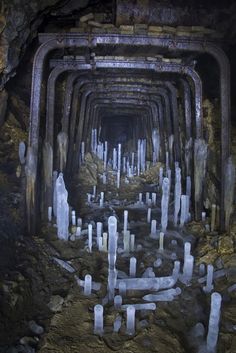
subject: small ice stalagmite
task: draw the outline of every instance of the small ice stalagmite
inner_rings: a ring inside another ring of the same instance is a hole
[[[159,251],[164,251],[164,233],[162,232],[160,232],[159,241]]]
[[[156,200],[157,194],[156,193],[152,193],[152,205],[155,206],[156,206]]]
[[[184,262],[186,258],[186,256],[187,256],[191,254],[191,243],[189,242],[185,242],[184,245]]]
[[[128,229],[128,211],[126,210],[124,210],[124,234]]]
[[[220,294],[216,292],[213,292],[211,296],[211,307],[209,321],[208,327],[207,342],[207,353],[215,353],[216,351],[218,337],[219,331],[219,325],[221,308],[221,304],[222,298]]]
[[[121,171],[121,144],[118,144],[118,166],[117,166],[119,171]]]
[[[233,163],[232,156],[230,156],[227,161],[226,165],[225,176],[225,189],[224,200],[225,220],[225,228],[228,229],[230,224],[230,218],[232,214],[233,210],[234,197],[235,181],[236,172],[235,168],[235,164]]]
[[[134,252],[135,248],[135,236],[136,235],[132,234],[130,236],[130,251],[133,252]]]
[[[51,222],[52,220],[52,208],[50,205],[48,208],[48,221]]]
[[[130,277],[133,277],[133,279],[136,275],[136,267],[137,261],[135,257],[131,257],[130,259],[130,263],[129,272]]]
[[[88,244],[89,252],[92,252],[92,224],[89,224],[88,227]]]
[[[22,141],[19,143],[18,152],[20,163],[22,165],[24,165],[26,161],[26,147],[25,142]]]
[[[188,220],[189,214],[189,196],[185,195],[181,195],[181,211],[180,220],[180,224],[181,228]]]
[[[108,249],[108,294],[109,300],[113,300],[114,296],[115,284],[116,286],[117,273],[115,265],[116,264],[117,248],[117,220],[114,216],[110,216],[108,220],[108,232],[109,236]]]
[[[120,187],[120,180],[121,172],[119,168],[117,172],[117,178],[116,183],[118,190]]]
[[[157,129],[153,129],[152,134],[153,153],[153,163],[155,163],[159,161],[160,147],[160,139],[159,130]]]
[[[195,194],[195,208],[196,216],[197,220],[200,220],[201,216],[202,207],[203,189],[203,185],[205,177],[206,169],[207,154],[208,148],[206,143],[205,140],[201,139],[196,139],[194,145],[194,178],[195,188],[194,186]]]
[[[84,282],[84,295],[88,296],[91,295],[92,287],[92,279],[91,275],[87,274],[85,277]]]
[[[205,222],[206,220],[206,212],[202,212],[202,222]]]
[[[127,316],[126,321],[127,319],[126,328],[126,333],[129,335],[133,335],[135,332],[135,311],[136,311],[134,306],[131,305],[127,307],[126,312]]]
[[[185,284],[187,285],[190,284],[192,277],[193,273],[194,257],[191,255],[186,255],[184,262],[183,270],[183,274],[181,278],[181,281]]]
[[[152,238],[156,238],[157,236],[157,222],[156,220],[152,220],[151,223],[151,231],[150,235]]]
[[[66,133],[64,132],[60,132],[57,137],[57,140],[59,152],[59,167],[61,172],[63,172],[65,168],[67,160],[68,142],[68,137]]]
[[[126,233],[125,231],[123,237],[124,251],[125,253],[129,253],[130,249],[130,231],[126,231]]]
[[[208,266],[207,264],[207,273],[206,286],[203,287],[203,291],[206,293],[211,293],[211,292],[213,289],[214,288],[213,283],[213,279],[214,269],[213,265],[209,264]]]
[[[80,237],[81,235],[81,227],[77,227],[76,230],[76,237]]]
[[[76,215],[75,210],[72,210],[71,215],[72,225],[75,226],[76,226]]]
[[[159,172],[159,188],[163,187],[162,186],[163,180],[163,167],[160,167]]]
[[[169,157],[170,163],[171,166],[173,162],[173,150],[174,140],[174,136],[173,134],[169,136],[168,141],[168,145],[170,153]]]
[[[107,243],[108,235],[105,231],[103,234],[103,251],[106,252],[108,251]]]
[[[94,333],[100,335],[102,335],[104,331],[103,316],[103,306],[99,304],[96,304],[94,308]]]
[[[81,163],[84,163],[85,157],[85,144],[83,140],[81,143]]]
[[[172,277],[177,280],[179,276],[180,270],[180,261],[176,260],[175,262],[174,260],[174,267],[172,273]]]
[[[58,173],[57,171],[53,171],[53,179],[52,177],[53,181],[53,214],[56,218],[57,214],[57,200],[56,185],[56,181],[58,177]]]
[[[168,217],[169,199],[169,191],[170,185],[169,180],[168,178],[164,178],[162,186],[162,192],[161,209],[161,213],[162,211],[161,218],[161,228],[163,232],[165,232],[167,228],[168,222]]]
[[[102,228],[103,224],[101,222],[97,222],[96,225],[97,240],[97,246],[98,244],[98,240],[101,236],[102,238]]]
[[[58,238],[64,240],[68,240],[69,232],[68,233],[69,223],[69,205],[67,201],[68,195],[68,193],[65,187],[65,185],[62,172],[60,173],[56,181],[57,205],[57,232]]]
[[[191,198],[191,183],[192,185],[191,181],[191,177],[189,176],[187,176],[186,181],[186,195],[190,196],[188,197]]]
[[[26,181],[26,201],[28,220],[28,229],[30,229],[30,217],[33,207],[34,209],[35,203],[35,188],[37,169],[37,159],[35,149],[34,147],[29,146],[27,150],[26,163],[25,167]]]
[[[116,295],[114,298],[114,305],[115,309],[120,309],[122,304],[122,296],[120,295]]]
[[[147,223],[150,223],[151,221],[151,208],[148,208],[147,215]]]
[[[104,192],[101,192],[100,197],[100,207],[103,207],[104,205]]]
[[[103,251],[103,239],[104,238],[100,237],[97,239],[98,243],[98,249],[99,251]]]
[[[180,168],[176,168],[175,173],[175,192],[174,209],[174,225],[177,226],[178,222],[178,217],[180,210],[180,202],[182,189],[181,186],[181,170]]]
[[[117,168],[117,151],[115,147],[113,150],[113,157],[112,166],[113,170],[116,170]]]

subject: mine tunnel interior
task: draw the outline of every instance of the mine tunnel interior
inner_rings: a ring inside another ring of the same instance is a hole
[[[118,349],[121,353],[150,351],[160,353],[233,353],[236,349],[235,339],[236,315],[235,305],[236,281],[235,269],[236,223],[234,188],[235,182],[236,129],[235,122],[235,65],[236,7],[233,1],[217,2],[213,6],[210,1],[183,1],[86,0],[80,1],[34,0],[28,5],[26,0],[4,2],[1,10],[0,75],[0,208],[0,353],[47,353],[110,352]]]

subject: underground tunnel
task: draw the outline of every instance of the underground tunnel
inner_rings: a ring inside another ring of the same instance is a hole
[[[236,140],[235,101],[236,6],[234,1],[195,1],[76,0],[3,0],[1,5],[0,24],[0,245],[0,353],[62,353],[97,352],[218,353],[236,353],[236,216],[234,206]]]

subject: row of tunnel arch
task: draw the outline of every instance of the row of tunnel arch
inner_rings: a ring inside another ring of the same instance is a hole
[[[165,163],[166,152],[170,153],[172,166],[177,160],[181,166],[185,177],[190,175],[194,181],[194,165],[196,166],[194,154],[194,141],[208,139],[204,130],[203,110],[202,106],[204,86],[201,71],[196,69],[196,61],[203,53],[213,56],[215,60],[214,64],[219,73],[219,98],[221,106],[221,133],[220,152],[217,156],[215,166],[212,170],[220,196],[221,220],[221,228],[225,229],[225,170],[227,161],[230,156],[230,142],[229,119],[230,110],[229,77],[229,64],[220,44],[210,39],[178,37],[169,34],[156,37],[145,35],[132,35],[60,33],[61,34],[41,34],[39,38],[41,43],[34,58],[31,98],[29,144],[27,159],[27,208],[29,231],[35,229],[41,202],[45,210],[52,202],[52,172],[60,169],[58,155],[57,138],[59,133],[64,133],[68,140],[66,163],[62,170],[69,180],[78,172],[80,165],[81,142],[85,142],[85,152],[90,151],[92,129],[97,129],[100,140],[107,141],[112,149],[120,142],[127,151],[135,151],[138,139],[147,138],[147,158],[151,161],[153,148],[151,137],[153,129],[159,130],[161,147],[160,162]],[[203,194],[199,201],[195,203],[195,218],[199,219],[203,206]],[[39,182],[41,175],[45,175],[43,183]],[[46,102],[44,110],[42,101]],[[39,158],[41,152],[44,158]]]

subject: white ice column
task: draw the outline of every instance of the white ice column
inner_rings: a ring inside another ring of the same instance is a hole
[[[207,352],[212,353],[216,352],[217,343],[219,331],[219,325],[221,308],[221,304],[222,298],[220,294],[216,292],[213,292],[211,296],[211,309],[210,313],[208,329],[207,340]]]
[[[52,220],[52,206],[49,206],[48,209],[48,221],[51,222]]]
[[[168,222],[168,217],[169,199],[169,189],[170,187],[169,180],[168,178],[164,178],[162,186],[162,195],[161,206],[161,210],[162,214],[161,215],[161,228],[163,232],[165,232],[167,228]]]
[[[135,332],[135,307],[131,305],[127,307],[127,316],[126,333],[129,335],[133,335]]]
[[[99,238],[102,237],[102,228],[103,224],[101,222],[97,222],[96,226],[97,236],[97,246],[99,243]]]
[[[91,275],[87,274],[85,277],[84,284],[84,295],[88,296],[91,295],[92,285],[92,279]]]
[[[83,163],[85,159],[85,144],[83,141],[81,144],[81,162]]]
[[[159,187],[161,188],[162,187],[163,179],[163,169],[164,168],[160,167],[159,172]]]
[[[99,304],[97,304],[94,308],[94,333],[97,334],[102,335],[104,330],[103,323],[103,306]]]
[[[59,176],[56,181],[56,197],[57,205],[56,203],[57,212],[56,210],[57,218],[57,232],[58,238],[64,240],[68,240],[69,232],[68,233],[69,223],[69,205],[67,201],[68,195],[68,193],[65,187],[65,185],[62,172],[61,174],[60,172]]]
[[[104,157],[104,169],[105,171],[107,167],[107,163],[108,151],[108,143],[106,140],[105,142]]]
[[[109,236],[108,247],[108,294],[109,300],[113,300],[114,296],[114,291],[116,283],[117,276],[117,272],[115,266],[116,262],[117,246],[117,220],[114,216],[110,216],[108,220],[108,232]]]
[[[131,257],[130,259],[130,263],[129,272],[130,277],[135,277],[136,275],[136,267],[137,261],[135,257]]]
[[[147,223],[150,223],[151,221],[151,208],[148,208],[147,215]]]
[[[141,155],[141,141],[139,138],[138,142],[138,146],[137,159],[137,172],[138,176],[140,175],[140,171]]]
[[[128,229],[128,211],[126,210],[124,210],[124,234]]]
[[[174,209],[174,225],[177,226],[178,222],[178,218],[180,210],[180,204],[182,188],[181,187],[181,170],[180,168],[176,168],[175,171],[175,192]]]
[[[112,167],[113,165],[113,170],[116,170],[117,168],[117,152],[116,148],[113,148],[113,162]]]
[[[121,144],[118,144],[118,170],[121,171]]]
[[[90,223],[88,226],[88,244],[89,252],[92,252],[92,226]]]
[[[184,262],[183,271],[182,282],[186,284],[189,284],[192,278],[193,270],[194,261],[194,257],[191,255],[186,255]]]
[[[181,208],[180,225],[183,226],[185,224],[188,219],[189,215],[189,196],[185,195],[181,195]]]
[[[162,232],[160,232],[159,243],[159,249],[160,251],[164,251],[164,233]]]
[[[209,264],[207,266],[207,273],[206,286],[203,287],[204,292],[207,293],[211,293],[211,292],[213,289],[213,277],[214,269],[213,265]]]
[[[154,238],[157,236],[157,222],[156,220],[152,220],[151,223],[151,232],[150,236]]]

